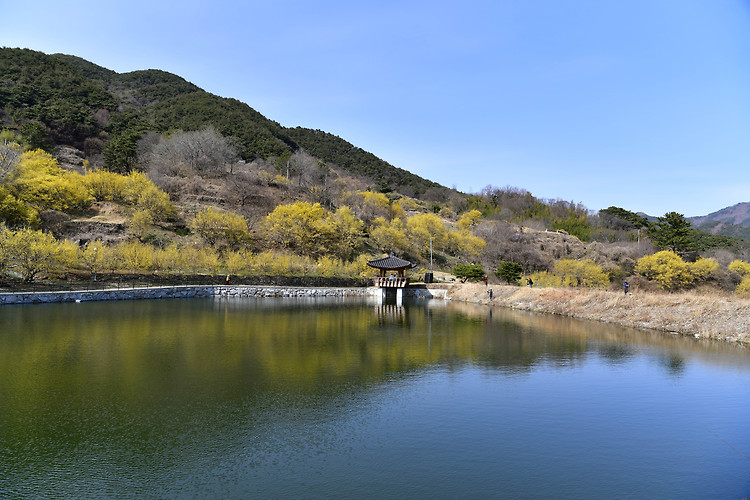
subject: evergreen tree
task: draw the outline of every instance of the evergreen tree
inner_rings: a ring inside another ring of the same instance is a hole
[[[518,284],[524,268],[518,263],[510,261],[503,261],[498,267],[494,272],[494,273],[498,278],[503,279],[509,284]]]
[[[692,231],[690,222],[685,219],[683,215],[675,212],[670,212],[659,218],[657,222],[650,227],[649,234],[655,246],[661,249],[670,250],[678,254],[684,254],[694,249],[694,243],[691,235]]]

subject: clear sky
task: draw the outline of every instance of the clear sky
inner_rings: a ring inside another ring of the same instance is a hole
[[[382,1],[376,2],[279,0],[148,2],[0,0],[0,45],[76,55],[117,72],[154,68],[176,73],[213,94],[239,99],[284,126],[302,126],[331,132],[401,168],[465,192],[477,192],[487,185],[522,187],[538,197],[576,201],[595,211],[613,205],[658,216],[673,210],[688,216],[703,215],[750,199],[750,0],[540,0]]]

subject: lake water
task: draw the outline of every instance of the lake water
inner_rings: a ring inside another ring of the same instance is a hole
[[[310,300],[286,298],[102,302],[0,308],[0,498],[508,498],[739,499],[750,495],[750,353],[742,347],[542,315],[439,301],[383,306],[364,300]]]

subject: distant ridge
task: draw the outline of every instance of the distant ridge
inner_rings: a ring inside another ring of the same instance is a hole
[[[694,217],[688,218],[695,228],[714,234],[737,237],[745,239],[750,239],[750,202],[742,202],[704,216]]]

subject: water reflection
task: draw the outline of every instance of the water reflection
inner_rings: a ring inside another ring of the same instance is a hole
[[[346,467],[351,450],[374,448],[384,452],[377,460],[398,463],[400,457],[387,455],[399,443],[421,432],[418,424],[397,438],[391,434],[421,399],[428,398],[423,417],[438,430],[455,420],[466,426],[440,434],[442,440],[460,440],[474,425],[491,422],[482,432],[510,447],[513,439],[495,426],[499,418],[510,431],[522,420],[531,422],[535,430],[569,426],[573,437],[582,417],[575,408],[583,405],[579,390],[584,385],[599,405],[628,367],[638,368],[627,376],[636,382],[635,388],[618,386],[618,398],[633,393],[633,399],[613,414],[641,418],[643,388],[651,383],[651,366],[675,380],[686,376],[696,363],[747,373],[748,353],[736,346],[515,311],[439,301],[412,303],[399,307],[361,299],[283,298],[152,301],[3,307],[0,317],[0,470],[14,471],[0,478],[0,496],[36,496],[44,485],[56,485],[50,496],[139,496],[139,485],[156,484],[160,489],[151,496],[181,496],[181,480],[194,495],[197,480],[185,476],[186,472],[212,471],[202,485],[209,496],[220,496],[209,478],[221,473],[240,478],[245,486],[265,476],[284,479],[280,472],[337,453],[342,464],[325,463],[325,467]],[[574,423],[540,422],[545,415],[570,415]],[[80,471],[87,471],[86,491],[76,480]],[[558,388],[555,381],[566,376],[572,385]],[[489,461],[498,460],[495,448],[485,450]],[[463,380],[457,395],[450,392],[455,380]],[[117,478],[118,486],[108,484],[107,477]],[[238,489],[224,492],[235,497]]]

